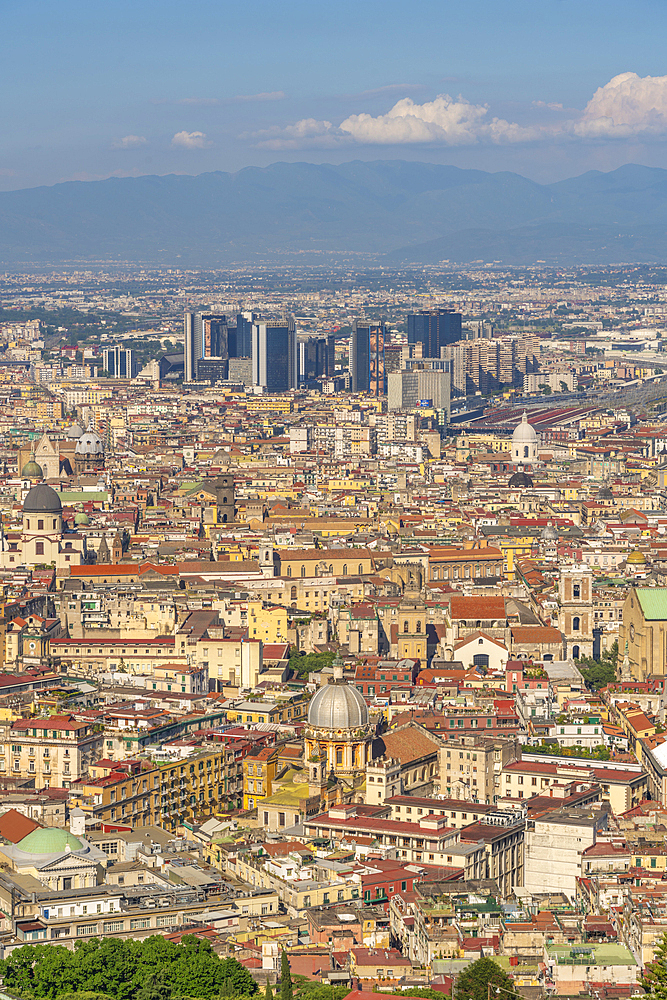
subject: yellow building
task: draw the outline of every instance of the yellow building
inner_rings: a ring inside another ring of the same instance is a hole
[[[267,747],[243,760],[243,809],[248,810],[254,809],[260,801],[271,794],[273,782],[275,778],[277,759],[278,755],[275,747]]]
[[[339,576],[360,576],[373,572],[373,555],[370,550],[360,548],[338,549],[294,549],[286,548],[278,550],[279,572],[282,577],[310,577],[334,575]]]
[[[248,602],[248,630],[250,638],[260,640],[264,643],[284,643],[288,641],[287,636],[288,629],[287,612],[285,608],[275,605],[265,605],[261,602]]]
[[[291,414],[294,410],[294,400],[289,396],[283,396],[269,395],[265,397],[259,396],[246,402],[246,413],[253,413],[276,412],[283,414]]]
[[[287,698],[280,701],[244,701],[227,710],[228,721],[249,724],[261,724],[265,723],[280,724],[289,724],[306,718],[308,701],[301,697]]]
[[[627,647],[629,665],[627,669],[629,675],[627,679],[642,681],[655,676],[664,677],[666,672],[667,656],[667,588],[632,588],[625,601],[622,621],[619,631],[619,648],[623,651]]]

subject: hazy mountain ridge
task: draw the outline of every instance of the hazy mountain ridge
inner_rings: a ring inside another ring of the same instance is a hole
[[[667,170],[628,165],[606,174],[595,171],[544,186],[511,172],[495,173],[407,161],[357,161],[341,164],[277,163],[265,168],[248,167],[234,174],[215,172],[193,176],[171,175],[78,182],[0,193],[0,261],[7,264],[116,259],[157,264],[177,263],[203,266],[312,252],[387,255],[392,261],[485,260],[526,263],[541,259],[556,262],[656,261],[667,256]]]

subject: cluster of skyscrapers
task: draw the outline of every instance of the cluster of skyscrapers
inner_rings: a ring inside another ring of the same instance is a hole
[[[490,324],[480,321],[463,328],[461,314],[447,307],[411,313],[407,317],[407,343],[391,343],[389,328],[385,322],[354,321],[349,344],[349,371],[345,383],[351,392],[365,392],[377,397],[388,396],[389,409],[403,409],[426,404],[447,410],[451,393],[491,392],[500,386],[519,382],[537,368],[536,347],[533,337],[495,338]],[[293,317],[286,317],[281,323],[262,322],[254,312],[239,312],[234,318],[203,311],[185,313],[185,382],[215,382],[230,380],[256,386],[272,394],[306,386],[318,379],[333,379],[335,372],[335,336],[298,338]],[[130,353],[116,348],[105,353],[105,368],[118,378],[131,369]]]
[[[186,382],[202,381],[212,383],[229,379],[261,387],[267,392],[275,393],[297,388],[312,379],[332,376],[334,369],[334,336],[297,340],[295,321],[290,316],[279,324],[262,322],[253,312],[239,312],[233,322],[224,315],[201,312],[186,312],[184,318],[184,377]]]

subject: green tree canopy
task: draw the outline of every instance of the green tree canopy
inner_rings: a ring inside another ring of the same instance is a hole
[[[458,976],[454,991],[454,1000],[488,1000],[489,994],[489,984],[491,987],[491,1000],[511,1000],[512,995],[520,1000],[520,996],[514,986],[512,979],[490,958],[483,957],[472,963]]]
[[[168,941],[159,934],[139,941],[110,938],[76,942],[74,951],[55,945],[25,946],[13,951],[7,959],[0,961],[0,971],[5,989],[36,1000],[70,997],[74,994],[94,994],[99,998],[110,994],[116,1000],[179,1000],[194,996],[200,1000],[219,1000],[227,983],[232,997],[253,997],[259,990],[248,970],[233,958],[222,959],[213,951],[209,942],[190,935],[184,936],[180,944]],[[93,999],[82,995],[81,1000]]]
[[[667,996],[667,934],[664,933],[655,951],[655,958],[653,963],[646,966],[641,983],[647,997],[653,1000],[666,1000]]]
[[[283,948],[281,956],[280,991],[280,996],[281,1000],[293,1000],[293,988],[289,960],[287,954]]]
[[[589,657],[582,657],[576,662],[587,687],[595,692],[616,680],[619,654],[618,640],[615,640],[610,649],[603,652],[600,660],[595,660]]]

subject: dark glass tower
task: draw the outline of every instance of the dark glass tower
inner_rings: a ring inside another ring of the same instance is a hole
[[[355,320],[350,340],[349,363],[351,390],[357,392],[369,392],[375,396],[386,395],[385,344],[388,340],[386,324],[362,325]]]
[[[407,321],[408,345],[422,344],[422,356],[432,358],[439,358],[441,348],[460,340],[462,336],[462,315],[445,307],[430,311],[421,311],[415,314],[408,314]]]

